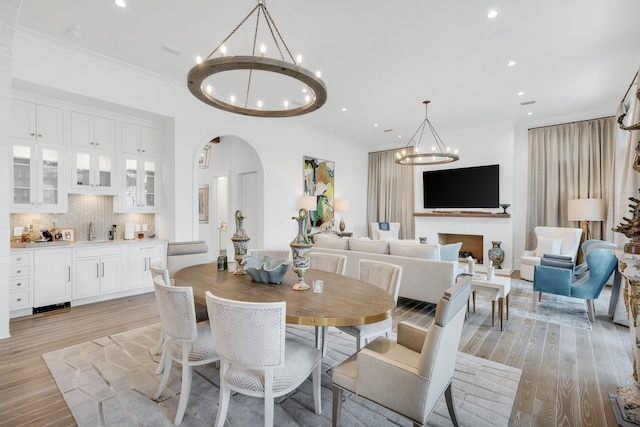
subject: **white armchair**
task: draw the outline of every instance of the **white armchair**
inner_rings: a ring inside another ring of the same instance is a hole
[[[523,280],[533,281],[535,265],[540,265],[542,256],[546,253],[549,254],[566,256],[571,258],[574,263],[580,244],[582,234],[582,230],[577,228],[549,227],[537,226],[534,230],[537,237],[537,246],[535,250],[531,251],[525,251],[520,260],[520,275]]]
[[[389,230],[381,230],[379,221],[370,223],[371,231],[371,239],[376,240],[395,240],[399,239],[400,226],[400,222],[389,222]]]
[[[332,378],[333,384],[333,426],[339,426],[343,389],[378,404],[412,420],[415,426],[425,425],[437,402],[444,392],[453,426],[458,426],[451,387],[457,353],[466,311],[466,305],[471,291],[471,277],[466,275],[460,277],[455,285],[447,289],[437,305],[435,320],[431,324],[428,329],[402,322],[398,324],[397,335],[397,342],[383,337],[378,338],[335,368]]]

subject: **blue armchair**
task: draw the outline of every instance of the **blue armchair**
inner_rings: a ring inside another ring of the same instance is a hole
[[[539,301],[543,292],[572,297],[586,300],[590,322],[595,320],[593,300],[598,298],[602,289],[617,266],[617,258],[609,248],[592,248],[586,256],[586,261],[588,268],[587,272],[579,277],[575,277],[571,269],[540,265],[535,267],[533,285],[534,291],[532,309],[536,310],[536,291]]]

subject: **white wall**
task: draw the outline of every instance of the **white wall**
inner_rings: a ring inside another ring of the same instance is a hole
[[[12,48],[14,33],[20,6],[22,0],[2,0],[0,4],[0,54],[0,160],[0,183],[6,183],[0,187],[0,331],[0,339],[9,337],[9,242],[10,238],[9,211],[9,199],[10,195],[9,182],[9,159],[11,158],[9,148],[9,122],[11,106],[10,104],[11,76],[10,72],[12,64]]]
[[[487,251],[492,247],[491,241],[502,241],[501,247],[505,252],[505,260],[502,266],[505,271],[512,271],[514,257],[520,258],[521,252],[514,248],[513,225],[516,219],[524,210],[523,205],[515,201],[515,197],[514,140],[513,127],[507,123],[501,126],[447,134],[445,140],[447,146],[460,149],[460,160],[452,164],[445,165],[414,167],[414,190],[415,212],[429,212],[423,206],[423,195],[422,174],[425,169],[433,170],[470,167],[496,164],[500,165],[500,203],[511,203],[508,212],[512,218],[452,217],[415,217],[415,235],[427,237],[430,243],[438,243],[438,233],[480,235],[484,236],[483,258],[487,259]],[[464,188],[451,188],[450,191],[465,192],[473,192],[475,183],[470,183]],[[501,208],[484,210],[490,212],[502,212]]]

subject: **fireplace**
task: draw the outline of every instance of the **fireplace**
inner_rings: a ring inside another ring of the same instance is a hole
[[[438,233],[438,242],[441,244],[446,244],[462,242],[459,257],[462,258],[466,258],[471,255],[477,264],[483,264],[484,244],[484,240],[483,235],[453,234],[445,233]]]

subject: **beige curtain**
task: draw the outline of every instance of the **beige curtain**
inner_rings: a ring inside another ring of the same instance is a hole
[[[400,165],[395,163],[395,154],[397,150],[369,153],[368,180],[368,223],[383,221],[401,223],[400,234],[400,239],[413,239],[415,234],[414,227],[414,176],[413,167]]]
[[[583,198],[604,198],[607,209],[607,220],[600,222],[592,221],[589,226],[592,238],[613,241],[612,229],[614,221],[611,207],[615,204],[615,191],[614,180],[616,145],[616,124],[615,117],[604,118],[533,129],[529,130],[528,136],[529,146],[529,173],[526,248],[534,249],[536,242],[533,230],[537,225],[567,227],[580,227],[578,223],[568,220],[567,204],[570,199]]]
[[[620,183],[613,212],[614,220],[614,226],[621,225],[623,217],[631,218],[629,197],[640,198],[640,171],[633,170],[633,165],[636,161],[636,150],[640,148],[640,130],[628,131],[618,129],[619,152],[620,165],[617,178]],[[640,86],[638,82],[640,75],[640,69],[629,89],[626,98],[624,98],[618,111],[618,115],[626,112],[626,116],[623,124],[629,126],[640,123]],[[625,243],[629,241],[624,234],[618,233],[614,233],[614,242],[619,243]]]

